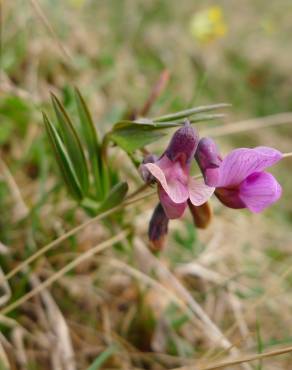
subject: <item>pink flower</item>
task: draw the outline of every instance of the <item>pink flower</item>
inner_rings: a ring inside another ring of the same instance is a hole
[[[198,136],[196,132],[187,120],[185,125],[175,132],[164,154],[156,161],[151,160],[152,163],[145,163],[140,166],[140,170],[143,178],[147,181],[151,178],[157,182],[158,186],[158,192],[161,204],[166,214],[169,219],[175,219],[182,216],[187,205],[188,199],[194,206],[199,206],[206,202],[211,196],[215,189],[206,185],[203,181],[190,176],[190,166],[197,148],[198,142]]]
[[[272,175],[264,170],[276,163],[282,158],[282,153],[275,149],[267,147],[257,147],[252,149],[244,148],[236,149],[232,151],[222,160],[217,147],[213,140],[208,138],[204,138],[200,140],[196,154],[197,161],[202,171],[206,184],[216,187],[215,193],[218,199],[225,205],[231,208],[247,208],[251,211],[256,213],[260,212],[277,201],[281,196],[281,186]]]

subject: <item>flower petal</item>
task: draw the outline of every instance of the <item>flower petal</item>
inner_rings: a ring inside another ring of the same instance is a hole
[[[239,198],[243,201],[247,208],[256,213],[263,211],[267,207],[276,202],[281,196],[282,190],[280,184],[276,180],[272,174],[265,172],[256,172],[251,175],[240,185],[239,192]]]
[[[175,219],[180,218],[183,214],[187,205],[187,202],[177,203],[173,202],[171,199],[162,187],[163,186],[159,186],[158,188],[159,198],[167,217],[170,219]]]
[[[150,163],[144,165],[160,184],[165,191],[174,203],[182,203],[187,201],[189,195],[187,186],[180,177],[176,178],[174,173],[167,179],[162,169],[156,164]]]
[[[222,162],[218,147],[213,139],[207,137],[200,139],[198,146],[195,156],[197,162],[203,174],[206,184],[210,186],[214,186],[218,183],[220,172],[219,168]]]
[[[189,181],[189,197],[192,204],[196,206],[199,206],[203,204],[211,197],[214,192],[215,188],[214,187],[210,187],[204,183],[203,179],[196,179],[195,177],[191,177]]]
[[[267,147],[257,147],[253,149],[242,148],[234,150],[227,155],[223,161],[220,167],[220,174],[218,183],[215,185],[218,187],[232,187],[238,185],[250,175],[254,172],[261,172],[266,168],[278,162],[282,157],[282,153],[275,149]]]

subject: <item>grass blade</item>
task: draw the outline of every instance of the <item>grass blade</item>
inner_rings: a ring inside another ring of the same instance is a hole
[[[84,194],[88,194],[89,184],[89,177],[87,165],[85,157],[80,140],[76,132],[70,119],[63,106],[57,98],[57,97],[52,94],[52,101],[56,116],[58,120],[59,124],[59,128],[61,137],[63,141],[69,157],[73,166],[77,177],[81,187]]]
[[[88,370],[99,370],[104,363],[112,356],[115,351],[116,353],[117,347],[114,345],[112,345],[99,355],[94,361],[87,369]]]

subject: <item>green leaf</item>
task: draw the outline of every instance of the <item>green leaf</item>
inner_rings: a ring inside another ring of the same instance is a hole
[[[82,130],[84,134],[84,137],[88,146],[88,150],[93,153],[97,151],[100,145],[99,144],[97,133],[90,113],[85,101],[80,92],[76,87],[75,89],[75,98],[77,106],[79,116]]]
[[[113,208],[121,203],[125,197],[128,191],[128,184],[125,182],[120,182],[113,187],[109,193],[107,197],[102,203],[98,209],[98,213],[101,213]]]
[[[113,353],[117,351],[117,347],[114,345],[112,345],[99,355],[94,361],[87,369],[88,370],[99,370],[104,363],[113,355]]]
[[[83,197],[81,189],[77,177],[63,143],[56,129],[43,112],[43,118],[45,126],[49,139],[51,145],[55,154],[60,170],[62,176],[70,194],[77,200],[80,201]]]
[[[159,130],[151,124],[145,123],[142,124],[138,123],[134,123],[130,121],[121,121],[116,124],[108,135],[109,138],[128,153],[131,153],[151,143],[156,141],[165,135],[162,131]]]
[[[81,143],[77,134],[69,117],[64,108],[57,98],[57,97],[52,94],[52,101],[56,116],[58,120],[59,124],[59,128],[61,137],[63,141],[69,157],[74,168],[77,177],[81,187],[84,194],[88,194],[89,184],[89,177],[88,170],[84,153],[82,147]]]
[[[88,108],[79,90],[75,87],[75,98],[80,121],[82,133],[87,147],[89,157],[89,161],[91,166],[92,171],[96,190],[96,196],[98,200],[102,200],[108,191],[108,172],[107,167],[103,164],[101,149],[96,130],[95,126]]]
[[[190,123],[195,123],[212,120],[216,119],[220,119],[226,116],[224,115],[226,114],[207,114],[203,115],[199,115],[192,118],[183,117],[185,118],[171,121],[167,121],[154,123],[156,128],[159,128],[164,129],[173,127],[182,126],[184,123],[186,119],[188,119]]]
[[[108,138],[115,142],[119,146],[123,149],[129,154],[133,153],[136,150],[142,148],[147,145],[156,141],[166,134],[161,130],[176,127],[181,126],[185,123],[183,118],[170,121],[155,122],[149,119],[139,119],[134,121],[130,121],[124,120],[117,122],[114,126],[112,130],[108,135]],[[202,114],[190,119],[191,123],[221,118],[225,115],[221,114],[208,114],[202,115]]]
[[[132,125],[146,126],[151,130],[160,129],[164,129],[181,126],[182,126],[187,118],[190,123],[195,123],[208,120],[219,119],[225,117],[225,114],[203,114],[190,118],[186,117],[175,120],[169,121],[157,122],[153,121],[150,119],[144,119],[144,118],[133,121],[126,120],[122,120],[118,122],[114,125],[114,130],[125,128]]]
[[[150,119],[145,118],[141,118],[133,121],[129,120],[121,120],[117,122],[114,126],[115,131],[116,130],[119,129],[133,125],[139,125],[143,126],[144,125],[151,128],[152,127],[157,127],[157,124],[153,121]]]
[[[215,104],[211,105],[196,107],[171,114],[166,115],[153,118],[152,119],[153,122],[161,122],[177,120],[177,119],[190,117],[191,116],[195,114],[201,113],[213,110],[228,107],[231,105],[224,103],[218,103],[220,104]]]

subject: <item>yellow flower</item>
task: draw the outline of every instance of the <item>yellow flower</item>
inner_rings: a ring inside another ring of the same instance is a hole
[[[191,20],[190,25],[190,32],[199,42],[204,43],[208,43],[212,41],[222,37],[226,34],[227,30],[227,26],[224,20],[223,15],[222,9],[218,6],[213,6],[208,8],[194,14]]]
[[[79,8],[83,6],[86,0],[67,0],[68,3],[72,6],[76,8]]]
[[[264,17],[260,23],[260,25],[262,29],[267,35],[271,35],[275,33],[277,30],[277,26],[275,22],[274,22],[272,18],[268,18],[266,17],[265,19]]]

